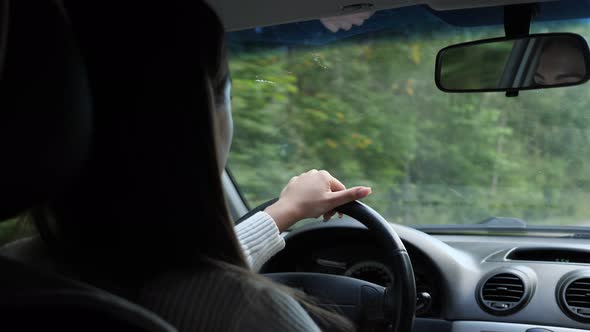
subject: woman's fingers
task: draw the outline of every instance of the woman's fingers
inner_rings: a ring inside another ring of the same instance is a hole
[[[331,193],[330,201],[334,208],[338,206],[342,205],[355,200],[361,199],[369,195],[373,190],[369,187],[356,187],[348,189]]]
[[[338,218],[342,219],[343,215],[341,212],[337,212],[333,210],[329,212],[325,214],[324,213],[323,219],[324,221],[328,221],[336,214],[338,214]]]
[[[331,211],[326,213],[323,215],[323,221],[329,221],[336,213],[335,211]]]
[[[346,187],[337,179],[333,177],[332,176],[329,182],[330,186],[330,190],[333,192],[341,191],[346,189]]]

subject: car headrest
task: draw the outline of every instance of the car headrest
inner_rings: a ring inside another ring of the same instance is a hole
[[[0,0],[0,216],[0,220],[7,219],[60,193],[78,174],[86,157],[90,143],[92,120],[90,95],[84,67],[65,14],[56,1],[16,0]]]

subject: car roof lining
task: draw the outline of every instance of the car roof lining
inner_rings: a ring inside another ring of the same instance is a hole
[[[391,9],[415,5],[426,5],[434,10],[439,11],[498,6],[521,3],[545,2],[549,0],[522,0],[518,1],[510,0],[324,0],[320,1],[310,0],[287,1],[265,0],[252,0],[248,1],[232,0],[207,0],[220,16],[225,26],[228,31],[236,31],[250,28],[297,22],[327,17],[338,16],[353,13],[344,9],[347,6],[358,4],[368,4],[373,6],[369,9],[362,6],[358,11]]]

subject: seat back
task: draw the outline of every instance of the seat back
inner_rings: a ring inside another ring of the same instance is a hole
[[[57,0],[0,0],[0,151],[2,162],[0,166],[0,221],[14,216],[49,199],[57,197],[74,181],[81,170],[89,150],[92,133],[92,105],[84,66],[65,14]],[[0,330],[10,330],[89,331],[142,331],[167,332],[175,329],[154,314],[116,296],[76,281],[47,272],[38,271],[34,267],[3,257],[0,261]]]
[[[18,262],[5,258],[0,258],[0,328],[12,331],[16,327],[21,331],[45,330],[50,331],[91,331],[170,332],[176,331],[173,327],[153,313],[121,298],[79,282],[72,280],[47,272],[42,272]]]
[[[17,1],[2,0],[0,4],[0,27],[4,28],[0,35],[0,150],[2,162],[0,169],[0,220],[13,216],[26,208],[39,204],[50,196],[58,194],[60,189],[76,175],[88,151],[91,131],[91,118],[90,95],[81,60],[63,14],[52,0],[38,1],[27,0]]]

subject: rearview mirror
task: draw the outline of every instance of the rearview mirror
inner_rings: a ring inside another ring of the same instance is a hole
[[[549,34],[538,34],[515,38],[496,38],[454,45],[445,48],[438,52],[436,63],[436,84],[439,89],[446,92],[478,92],[499,91],[516,92],[520,90],[525,90],[578,85],[586,82],[590,77],[590,53],[585,39],[579,35],[568,33],[551,33]]]

